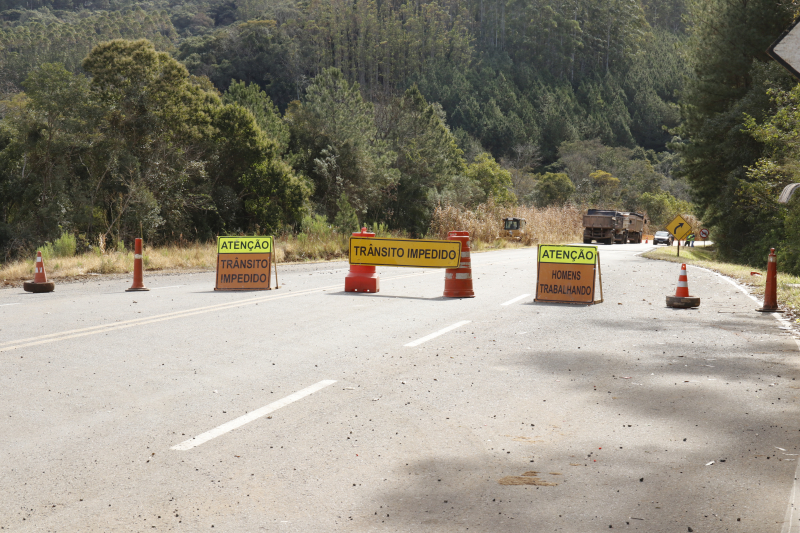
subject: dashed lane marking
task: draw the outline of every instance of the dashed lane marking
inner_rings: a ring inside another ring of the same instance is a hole
[[[439,336],[450,331],[458,328],[469,323],[469,320],[465,320],[444,328],[426,336],[409,343],[408,343],[403,346],[410,347],[414,347]]]
[[[531,294],[522,294],[524,295],[519,296],[501,304],[503,306],[507,306],[515,303],[527,297],[531,296]]]
[[[319,288],[285,294],[255,297],[246,299],[190,309],[135,319],[94,326],[12,341],[0,342],[0,352],[10,351],[15,349],[86,336],[131,327],[180,318],[262,302],[310,294],[333,288],[337,288],[341,285]]]
[[[342,288],[342,283],[313,289],[309,289],[281,294],[273,294],[189,309],[134,319],[92,326],[85,328],[70,330],[33,337],[8,341],[0,342],[0,353],[17,349],[113,331],[121,329],[192,316],[200,314],[239,307],[263,302],[308,295],[334,289]],[[384,281],[426,275],[432,272],[423,272],[418,274],[410,274],[394,277],[384,278]]]
[[[0,353],[28,347],[97,334],[138,326],[196,315],[221,310],[256,304],[261,302],[308,295],[342,287],[342,283],[313,289],[309,289],[277,295],[260,296],[245,299],[167,313],[134,319],[104,324],[21,339],[0,342]],[[391,277],[384,277],[382,281],[387,281],[428,275],[436,273],[436,271],[426,271],[418,273],[408,274]],[[500,261],[488,264],[492,266],[511,263],[526,259],[521,258],[505,261]]]
[[[336,380],[323,380],[311,386],[294,393],[284,398],[253,411],[190,439],[171,447],[172,450],[185,451],[191,449],[253,421],[312,394],[332,384],[336,383]]]

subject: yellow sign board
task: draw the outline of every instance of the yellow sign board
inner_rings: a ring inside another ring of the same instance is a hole
[[[539,262],[542,263],[577,264],[583,264],[594,265],[597,257],[597,248],[592,246],[543,245],[538,246]]]
[[[691,227],[688,222],[678,215],[666,226],[667,231],[669,231],[676,239],[681,240],[688,235],[691,231]]]
[[[273,238],[270,236],[220,236],[218,239],[218,254],[240,254],[247,253],[268,254],[272,252]]]
[[[539,245],[536,292],[535,302],[550,302],[584,304],[601,303],[594,300],[596,272],[599,258],[597,248],[593,246]]]
[[[215,290],[271,290],[270,276],[273,260],[273,238],[257,236],[239,237],[225,237],[218,237],[218,249],[217,270]]]
[[[373,238],[351,237],[349,248],[349,261],[351,265],[393,266],[398,267],[445,268],[459,268],[461,257],[461,242],[452,240],[387,239],[381,238]]]

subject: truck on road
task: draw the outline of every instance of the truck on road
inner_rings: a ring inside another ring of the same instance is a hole
[[[583,220],[584,230],[583,241],[586,245],[594,241],[607,244],[622,243],[642,243],[644,225],[646,221],[645,215],[637,213],[619,212],[612,210],[589,209]]]

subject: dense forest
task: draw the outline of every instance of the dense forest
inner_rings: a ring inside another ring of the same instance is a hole
[[[775,203],[772,190],[793,177],[793,137],[796,102],[792,79],[763,52],[793,18],[793,3],[721,0],[431,0],[218,0],[129,2],[125,0],[0,0],[0,248],[5,257],[31,249],[67,230],[89,247],[99,239],[119,247],[141,234],[152,242],[207,238],[224,233],[302,231],[304,221],[323,219],[345,233],[361,223],[380,223],[419,237],[428,231],[432,211],[439,203],[469,208],[487,200],[543,206],[564,203],[647,211],[657,227],[677,212],[694,211],[715,228],[724,254],[756,261],[766,240],[784,239],[800,219]]]

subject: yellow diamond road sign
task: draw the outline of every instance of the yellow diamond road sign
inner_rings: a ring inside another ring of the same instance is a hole
[[[691,231],[691,227],[679,214],[665,227],[676,239],[681,240],[688,235]]]

